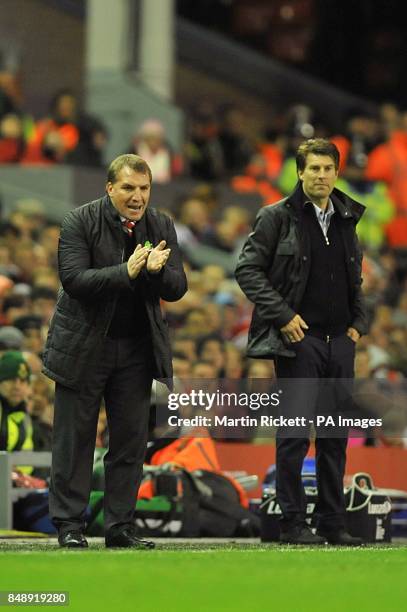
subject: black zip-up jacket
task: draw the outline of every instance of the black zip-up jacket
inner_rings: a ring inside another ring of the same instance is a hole
[[[248,357],[272,359],[277,355],[291,357],[296,355],[284,342],[280,329],[290,321],[298,312],[305,290],[310,269],[310,240],[302,222],[304,196],[301,182],[290,196],[273,205],[265,206],[259,211],[253,228],[241,252],[235,272],[236,279],[245,294],[255,305],[249,332],[247,352]],[[345,250],[346,266],[349,282],[352,316],[353,320],[351,325],[362,335],[368,332],[368,316],[361,288],[362,251],[358,241],[355,228],[364,211],[365,207],[335,188],[330,196],[340,220],[340,230],[342,234]]]
[[[68,212],[62,224],[58,252],[58,264],[61,283],[55,312],[51,321],[43,358],[45,375],[70,388],[79,389],[83,380],[91,376],[93,367],[103,356],[101,349],[112,319],[120,291],[127,288],[137,288],[144,300],[149,321],[155,362],[154,378],[165,379],[171,386],[172,372],[171,352],[167,325],[162,316],[160,300],[175,301],[181,298],[187,290],[187,282],[172,220],[166,215],[149,206],[140,222],[143,229],[143,244],[147,239],[155,246],[163,239],[171,250],[170,256],[159,274],[150,274],[144,269],[134,281],[129,278],[124,257],[125,242],[120,217],[109,197],[105,196]]]

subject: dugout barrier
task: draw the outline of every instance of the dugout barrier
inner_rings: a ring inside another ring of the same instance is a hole
[[[384,447],[359,447],[355,448],[348,448],[347,453],[346,474],[354,474],[358,472],[368,472],[371,476],[376,487],[407,491],[407,449]],[[256,474],[259,478],[259,483],[262,483],[265,474],[270,465],[275,463],[275,446],[266,444],[261,445],[242,443],[220,443],[216,443],[216,448],[221,468],[226,471],[243,470],[250,474]],[[262,493],[260,486],[249,492],[249,497],[260,498]],[[314,446],[311,445],[309,456],[314,456]]]
[[[381,488],[407,490],[407,449],[395,448],[379,448],[361,447],[348,449],[347,454],[346,474],[353,474],[359,472],[369,472],[376,486]],[[12,529],[12,505],[18,498],[33,492],[33,489],[25,489],[13,488],[11,476],[13,465],[31,465],[35,467],[49,467],[51,463],[51,453],[45,452],[22,451],[13,453],[0,451],[0,529]],[[270,465],[275,463],[275,448],[274,444],[260,445],[244,443],[226,443],[216,442],[216,449],[222,470],[232,472],[244,472],[257,475],[260,485]],[[249,492],[249,496],[255,498],[261,497],[261,485]],[[310,456],[314,456],[314,449],[311,445]]]
[[[23,465],[29,465],[35,467],[49,467],[51,464],[51,452],[20,451],[11,453],[4,451],[0,451],[0,530],[11,530],[13,517],[13,502],[33,492],[33,489],[17,488],[13,488],[12,483],[12,471],[14,466]]]

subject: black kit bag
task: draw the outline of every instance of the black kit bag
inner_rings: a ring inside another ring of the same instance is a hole
[[[182,506],[175,501],[171,500],[165,496],[155,496],[149,499],[137,499],[136,506],[135,520],[138,528],[139,535],[147,535],[159,537],[167,537],[179,535],[182,529]],[[104,536],[104,515],[103,511],[104,493],[100,491],[91,491],[89,511],[86,517],[87,528],[86,533],[90,536]]]
[[[150,479],[153,491],[153,497],[138,498],[135,505],[135,521],[140,536],[161,537],[199,537],[199,525],[197,519],[199,507],[199,494],[192,478],[186,470],[171,470],[159,467],[159,468],[145,468],[145,475],[143,481]],[[90,511],[86,518],[87,526],[87,534],[93,536],[102,536],[104,532],[103,519],[103,511],[104,495],[103,491],[92,491],[90,499]]]
[[[191,473],[205,488],[201,488],[201,493],[199,509],[199,524],[201,537],[257,537],[260,533],[260,521],[259,517],[241,505],[238,492],[229,479],[221,474],[203,470],[197,470]]]
[[[57,530],[51,521],[49,514],[49,501],[48,490],[37,490],[19,498],[13,505],[13,529],[20,531],[35,532],[39,532],[49,534],[56,534]]]
[[[182,523],[177,533],[172,529],[161,525],[160,529],[166,529],[166,534],[161,533],[160,535],[183,537],[237,537],[258,536],[260,532],[260,522],[259,518],[240,504],[239,494],[229,478],[215,472],[203,470],[197,470],[190,472],[184,469],[170,470],[163,468],[152,471],[150,475],[153,479],[153,486],[155,495],[165,497],[181,509],[181,516],[177,519]],[[136,515],[138,524],[143,534],[152,536],[157,534],[147,530],[154,524],[142,513],[137,511]],[[168,517],[168,520],[177,520],[173,517]]]
[[[253,513],[241,506],[238,493],[230,480],[224,476],[213,472],[201,470],[190,472],[184,469],[165,466],[145,468],[145,479],[152,481],[153,497],[137,499],[135,517],[139,535],[146,537],[237,537],[258,536],[260,532],[260,519]],[[91,511],[87,518],[87,534],[97,536],[103,534],[103,491],[92,491],[90,505]]]
[[[168,537],[172,536],[181,537],[199,537],[199,525],[197,521],[200,495],[197,485],[191,474],[187,470],[179,469],[169,469],[164,467],[149,470],[146,477],[151,479],[154,493],[151,503],[157,498],[166,499],[171,506],[165,515],[157,516],[153,506],[142,509],[140,502],[149,502],[140,498],[136,507],[136,521],[140,534],[145,536]]]
[[[352,478],[351,485],[344,490],[346,507],[346,527],[350,534],[356,537],[360,537],[367,543],[391,542],[391,502],[389,497],[374,488],[370,475],[365,473],[357,473]],[[261,540],[267,542],[279,541],[280,533],[279,519],[281,518],[281,510],[277,501],[275,490],[271,488],[265,490],[260,507],[261,523]],[[316,507],[318,494],[316,487],[305,486],[305,491],[307,503],[306,518],[307,522],[311,528],[315,529],[317,516],[313,513]]]

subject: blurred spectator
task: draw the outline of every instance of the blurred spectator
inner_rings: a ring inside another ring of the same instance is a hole
[[[91,167],[100,168],[104,167],[104,152],[108,139],[108,133],[104,124],[97,118],[85,115],[82,115],[78,122],[79,136],[77,144],[74,149],[68,151],[65,156],[64,161],[65,163],[77,166]]]
[[[198,241],[205,239],[213,234],[210,211],[207,205],[203,200],[196,198],[186,198],[180,205],[178,213],[178,221],[189,229]]]
[[[394,315],[393,319],[395,324],[407,329],[407,288],[400,296]]]
[[[24,151],[25,145],[23,134],[23,125],[20,117],[15,114],[7,114],[0,119],[0,163],[18,163],[21,159]]]
[[[9,88],[10,78],[10,74],[0,68],[0,119],[9,114],[15,113],[18,109],[15,101],[10,93]]]
[[[221,306],[217,304],[212,302],[208,302],[202,305],[202,309],[205,314],[206,320],[205,333],[210,334],[222,334],[223,331],[222,326],[222,311]]]
[[[182,352],[173,352],[173,365],[174,377],[179,378],[191,378],[192,365],[191,362],[186,355]]]
[[[242,174],[248,164],[253,153],[253,148],[248,139],[245,132],[247,125],[247,119],[244,113],[241,109],[232,106],[225,110],[221,122],[221,127],[218,137],[223,156],[223,160],[226,176],[233,176],[237,174]]]
[[[21,352],[15,351],[8,351],[0,357],[0,402],[1,406],[0,415],[0,450],[16,451],[33,449],[33,435],[31,419],[27,411],[27,402],[30,386],[30,369]],[[31,474],[32,468],[28,468],[23,470]]]
[[[34,353],[27,351],[22,352],[23,357],[27,363],[31,371],[33,380],[40,376],[42,369],[42,361],[40,357]]]
[[[200,359],[192,364],[191,373],[191,379],[205,379],[209,381],[215,379],[219,377],[219,373],[218,369],[212,361],[203,359]]]
[[[332,140],[338,148],[340,153],[340,177],[351,182],[363,187],[363,181],[365,177],[365,170],[367,166],[368,156],[374,147],[378,145],[381,140],[380,125],[377,117],[363,109],[355,108],[348,111],[345,121],[345,130],[343,135],[335,136]]]
[[[225,349],[225,344],[222,338],[219,334],[210,334],[212,335],[207,335],[200,338],[197,343],[197,355],[200,360],[208,361],[210,363],[216,368],[216,373],[217,377],[223,377],[225,374],[226,354]]]
[[[3,316],[3,320],[6,325],[13,325],[15,320],[20,317],[25,316],[29,314],[29,301],[26,297],[19,295],[11,296],[5,298],[3,302],[2,310]]]
[[[17,329],[23,334],[23,341],[20,347],[24,350],[29,351],[35,354],[40,355],[43,349],[43,337],[41,332],[42,326],[42,317],[31,314],[15,319],[14,324]]]
[[[36,269],[33,274],[32,278],[33,286],[38,286],[47,287],[51,289],[55,292],[57,292],[60,286],[60,281],[56,269],[47,266],[43,266]]]
[[[207,265],[202,268],[200,276],[200,287],[202,291],[206,296],[210,298],[215,296],[220,289],[221,285],[225,278],[225,273],[221,266],[217,265]]]
[[[28,240],[19,243],[16,247],[14,254],[15,263],[20,270],[19,281],[31,283],[38,269],[42,267],[47,267],[47,254],[44,248],[40,245]]]
[[[197,199],[201,201],[205,204],[208,211],[211,217],[215,216],[219,210],[220,206],[219,197],[219,193],[217,188],[214,184],[206,183],[199,183],[191,189],[189,198],[193,199]]]
[[[227,342],[225,345],[225,378],[230,379],[238,379],[243,378],[244,370],[244,358],[241,351],[235,346],[231,343]]]
[[[42,202],[34,198],[25,198],[16,201],[13,212],[11,213],[9,218],[20,231],[20,239],[36,240],[38,239],[41,231],[46,224],[45,208]]]
[[[57,252],[60,233],[60,229],[59,225],[49,222],[41,229],[40,241],[46,252],[48,257],[48,261],[56,268],[57,264]]]
[[[371,251],[378,250],[385,244],[386,240],[385,227],[393,218],[395,214],[395,207],[393,202],[389,196],[388,190],[385,184],[380,182],[364,181],[363,187],[361,187],[361,181],[354,181],[351,183],[343,179],[339,178],[336,183],[336,187],[344,192],[352,198],[365,205],[366,209],[364,214],[357,227],[357,234],[364,248],[368,248]],[[357,190],[355,186],[356,184],[361,190]]]
[[[65,162],[75,164],[82,164],[90,166],[101,166],[101,158],[106,139],[107,133],[102,123],[97,119],[80,112],[77,98],[71,90],[63,89],[56,93],[51,102],[49,116],[37,122],[28,143],[26,152],[22,161],[26,163],[35,163],[48,164]]]
[[[20,329],[16,326],[6,326],[8,325],[0,327],[0,352],[2,353],[10,350],[14,350],[21,351],[23,347],[24,340],[24,336]]]
[[[207,317],[204,308],[196,308],[189,311],[186,316],[185,321],[183,328],[183,332],[188,336],[192,338],[196,339],[203,335],[203,334],[207,333]]]
[[[2,241],[2,243],[12,251],[15,247],[18,242],[21,235],[19,228],[14,225],[10,220],[5,220],[0,222],[0,238]]]
[[[154,181],[158,183],[166,183],[181,172],[181,161],[180,157],[173,154],[167,141],[164,126],[159,120],[153,119],[149,119],[141,125],[133,141],[131,148],[129,152],[134,153],[146,160],[151,169]]]
[[[392,132],[398,129],[400,125],[400,112],[397,106],[391,102],[387,102],[382,104],[380,108],[380,117],[382,126],[382,130],[385,140],[390,136]]]
[[[32,309],[33,314],[36,315],[43,324],[48,324],[55,309],[57,297],[56,291],[47,286],[36,285],[31,293]]]
[[[222,211],[221,218],[215,222],[213,234],[202,237],[202,243],[227,252],[234,252],[236,249],[240,251],[242,244],[246,237],[249,230],[249,226],[250,214],[244,209],[237,206],[228,206]]]
[[[28,411],[31,417],[33,428],[33,440],[34,450],[43,451],[51,451],[52,434],[54,391],[54,386],[52,382],[42,374],[35,378],[32,384],[31,396],[27,404]],[[35,474],[40,477],[46,477],[49,473],[49,469],[44,470],[35,470]]]
[[[225,168],[223,153],[219,138],[219,125],[214,110],[206,105],[201,105],[198,109],[191,114],[190,119],[189,136],[185,145],[184,153],[188,171],[191,177],[199,180],[210,181],[219,180],[224,176]]]
[[[0,274],[0,302],[7,295],[8,295],[14,284],[12,280],[10,279],[8,275],[6,275]],[[1,317],[0,315],[0,319],[1,321]]]
[[[231,185],[235,191],[242,193],[258,193],[265,204],[277,201],[281,199],[282,195],[277,186],[285,155],[285,148],[283,139],[276,134],[267,131],[263,138],[257,144],[256,150],[251,157],[249,163],[245,169],[244,174],[234,176],[231,181]]]
[[[186,334],[184,330],[182,332],[176,335],[174,339],[172,344],[174,353],[184,354],[191,363],[197,359],[197,351],[196,340]]]
[[[407,214],[407,113],[403,113],[401,117],[400,125],[389,134],[387,140],[373,149],[369,155],[365,175],[368,180],[379,181],[383,181],[388,185],[392,199],[396,203],[397,211],[401,214]]]

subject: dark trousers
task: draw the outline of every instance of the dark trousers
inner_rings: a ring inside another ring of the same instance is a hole
[[[85,513],[89,501],[98,417],[102,396],[105,401],[109,435],[109,448],[104,458],[105,478],[104,517],[106,530],[117,530],[134,522],[134,511],[137,493],[140,484],[147,440],[152,376],[152,356],[151,339],[147,337],[140,340],[132,338],[114,340],[106,338],[98,365],[90,369],[80,390],[74,390],[56,383],[50,496],[50,515],[60,533],[75,529],[85,529]]]
[[[318,338],[308,335],[300,342],[293,345],[297,355],[293,358],[277,357],[275,366],[278,379],[284,379],[284,399],[282,403],[282,416],[285,408],[292,413],[288,416],[303,415],[308,419],[317,414],[331,414],[340,400],[344,398],[354,375],[354,365],[355,343],[345,335],[333,339],[328,343]],[[326,530],[337,530],[344,527],[345,515],[345,506],[343,490],[343,482],[346,460],[347,432],[343,430],[331,429],[334,436],[330,437],[329,429],[316,430],[316,473],[318,492],[318,502],[315,511],[319,519],[319,528]],[[303,462],[309,448],[309,425],[293,431],[281,428],[277,431],[276,490],[278,502],[282,511],[281,530],[290,530],[293,526],[304,524],[306,515],[306,499],[301,474]]]

